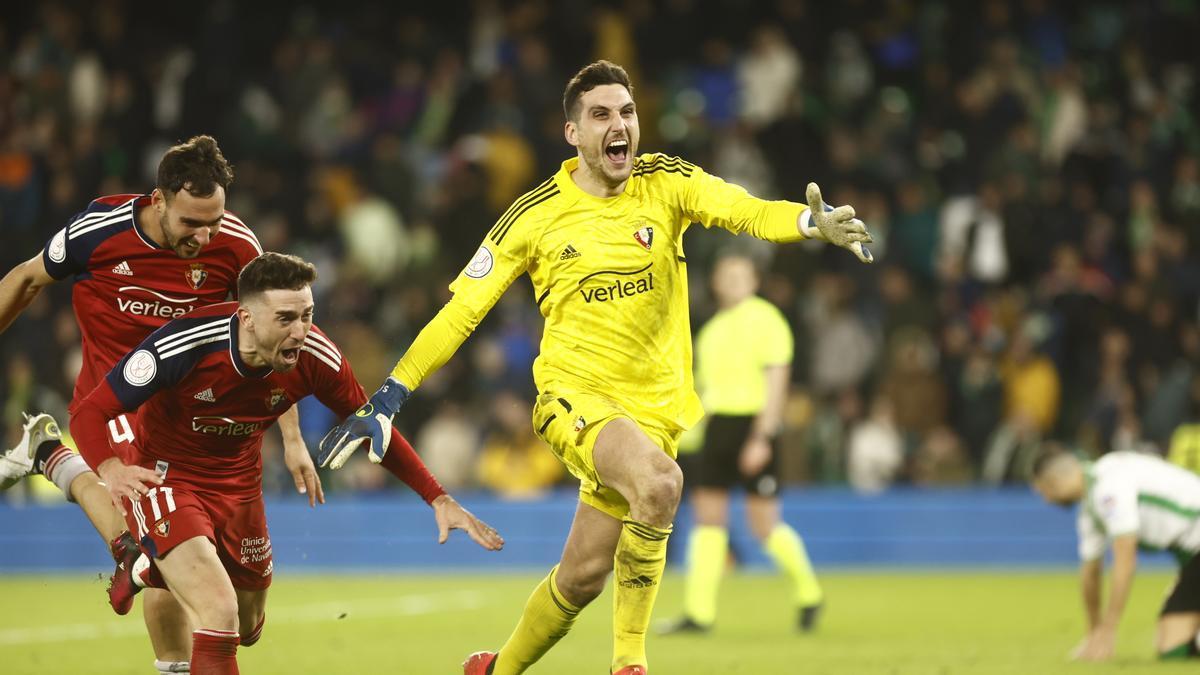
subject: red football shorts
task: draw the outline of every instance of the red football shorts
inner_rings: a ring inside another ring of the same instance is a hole
[[[200,535],[213,543],[234,587],[243,590],[262,590],[270,586],[273,569],[272,548],[266,521],[264,504],[261,497],[239,500],[215,493],[194,491],[188,488],[163,485],[151,489],[127,511],[126,521],[130,531],[135,534],[144,552],[152,558],[163,558],[178,544]]]

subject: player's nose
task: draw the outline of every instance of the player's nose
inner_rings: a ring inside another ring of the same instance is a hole
[[[297,321],[292,324],[291,329],[289,333],[289,337],[299,342],[303,342],[309,330],[309,326],[303,321]]]
[[[197,244],[201,246],[205,246],[211,241],[212,233],[206,226],[198,229],[193,237]]]

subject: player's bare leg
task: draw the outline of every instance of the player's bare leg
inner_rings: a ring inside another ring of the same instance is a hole
[[[599,432],[593,451],[593,462],[602,483],[618,491],[630,504],[630,514],[623,521],[614,556],[615,587],[614,600],[614,650],[612,671],[619,672],[634,666],[646,667],[645,640],[649,621],[665,567],[667,542],[681,495],[683,479],[679,466],[632,419],[614,418]]]
[[[236,650],[239,640],[238,597],[211,541],[204,537],[197,536],[177,545],[163,557],[155,561],[164,578],[183,607],[191,624],[197,627],[192,635],[191,672],[197,675],[227,675],[237,673]]]
[[[167,663],[186,663],[190,658],[193,628],[183,607],[169,590],[155,588],[147,588],[142,591],[143,617],[155,656],[157,661]]]
[[[34,472],[41,473],[63,491],[70,501],[76,502],[110,549],[117,567],[116,575],[128,569],[138,554],[136,543],[127,531],[125,520],[111,501],[111,495],[95,473],[89,469],[79,455],[62,445],[58,426],[50,415],[44,413],[30,416],[26,422],[21,444],[3,454],[9,466],[21,461],[27,464],[26,473]],[[168,592],[149,589],[144,605],[145,621],[156,659],[161,662],[186,662],[191,649],[191,636],[183,610]]]
[[[593,460],[603,484],[619,491],[631,505],[631,516],[622,521],[587,504],[580,503],[559,565],[540,583],[528,600],[520,623],[498,655],[483,653],[472,655],[464,665],[465,674],[510,675],[523,672],[567,633],[579,611],[601,593],[610,571],[617,570],[617,584],[614,605],[614,671],[619,672],[631,666],[645,667],[644,635],[665,563],[666,541],[682,489],[682,475],[677,465],[631,420],[616,417],[599,432],[593,451]]]
[[[249,647],[258,642],[262,635],[265,622],[265,610],[267,598],[267,589],[257,590],[247,590],[235,588],[238,604],[240,644],[243,647]]]
[[[587,504],[579,503],[556,573],[556,588],[572,605],[583,608],[601,594],[613,567],[613,560],[622,526],[619,520]]]
[[[812,566],[802,539],[792,527],[782,520],[780,500],[774,496],[767,497],[750,494],[746,500],[746,512],[748,524],[752,533],[762,546],[764,551],[793,585],[794,600],[798,608],[798,626],[805,633],[815,629],[824,600],[823,592]]]
[[[106,542],[111,542],[127,531],[125,520],[112,503],[111,495],[95,473],[88,471],[82,473],[71,482],[69,492],[73,501],[77,502],[95,529]]]
[[[1177,659],[1195,657],[1200,649],[1197,644],[1200,631],[1200,613],[1194,612],[1172,612],[1163,615],[1159,618],[1156,634],[1156,649],[1160,657],[1164,659]]]

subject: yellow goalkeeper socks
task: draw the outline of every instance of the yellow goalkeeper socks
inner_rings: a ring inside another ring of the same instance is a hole
[[[568,602],[558,590],[554,581],[557,569],[556,565],[535,589],[528,600],[518,625],[498,654],[492,675],[518,675],[539,659],[569,631],[581,609]]]
[[[718,592],[722,574],[727,562],[728,550],[728,530],[722,527],[712,526],[696,526],[691,532],[688,543],[684,607],[685,616],[701,626],[711,626],[716,618]]]
[[[654,604],[664,571],[668,539],[672,527],[660,528],[625,517],[614,557],[615,586],[614,601],[614,655],[611,670],[616,671],[628,665],[647,665],[645,650],[645,638]]]
[[[809,560],[802,540],[795,530],[781,521],[771,532],[763,544],[766,553],[793,584],[797,606],[804,607],[819,604],[823,598],[823,593]]]

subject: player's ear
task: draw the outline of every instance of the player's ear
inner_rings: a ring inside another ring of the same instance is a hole
[[[239,304],[237,311],[240,324],[251,331],[254,327],[253,316],[249,309],[243,304]]]
[[[571,145],[576,147],[579,145],[578,138],[578,127],[574,121],[568,120],[564,126],[564,136],[566,141]]]

